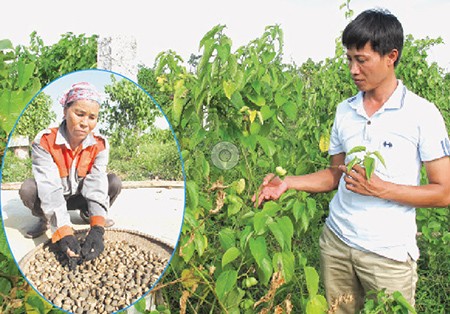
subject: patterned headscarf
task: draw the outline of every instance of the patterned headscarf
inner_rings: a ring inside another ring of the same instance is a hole
[[[87,99],[95,101],[100,105],[102,102],[102,94],[91,84],[87,82],[80,82],[72,85],[70,89],[65,92],[59,101],[62,106],[65,107],[69,104],[77,100],[83,99]]]

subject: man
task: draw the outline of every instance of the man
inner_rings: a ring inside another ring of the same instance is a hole
[[[82,257],[87,260],[97,257],[104,249],[103,240],[104,228],[113,224],[111,220],[107,219],[107,211],[121,191],[121,181],[117,176],[105,173],[108,160],[109,147],[106,139],[93,131],[97,124],[101,101],[101,95],[90,83],[82,82],[73,85],[64,95],[60,101],[64,108],[64,119],[59,127],[45,130],[39,133],[32,144],[32,167],[34,178],[26,180],[22,185],[19,193],[24,205],[31,209],[33,215],[39,217],[39,221],[36,226],[27,232],[26,237],[34,238],[43,234],[50,224],[52,235],[52,242],[57,244],[61,251],[66,255],[70,268],[74,268]],[[89,220],[91,228],[81,248],[72,228],[68,210],[80,209],[81,216]]]
[[[282,180],[271,173],[264,178],[258,201],[278,199],[286,190],[292,189],[314,193],[338,190],[330,204],[325,226],[320,239],[321,255],[321,272],[325,286],[327,299],[330,304],[342,295],[352,295],[353,302],[339,305],[338,313],[354,313],[363,307],[365,294],[370,290],[380,290],[385,288],[388,294],[398,290],[413,306],[417,277],[416,264],[419,254],[416,239],[415,207],[447,207],[450,203],[450,145],[443,118],[435,106],[409,91],[395,75],[395,67],[399,62],[403,45],[403,29],[396,17],[384,10],[366,10],[344,29],[342,41],[347,50],[347,56],[352,77],[360,92],[339,104],[331,133],[330,147],[331,165],[328,169],[302,176],[289,176]],[[357,164],[348,172],[346,166],[356,154],[346,154],[355,146],[365,146],[368,152],[379,151],[385,162],[386,168],[380,161],[376,162],[374,173],[368,181],[364,168]],[[429,183],[420,187],[420,168],[425,165]]]

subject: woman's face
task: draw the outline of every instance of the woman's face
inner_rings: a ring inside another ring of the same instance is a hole
[[[96,126],[98,121],[98,117],[100,106],[96,101],[90,100],[77,100],[68,107],[64,107],[64,114],[66,121],[67,132],[69,139],[69,143],[74,150],[92,131]]]

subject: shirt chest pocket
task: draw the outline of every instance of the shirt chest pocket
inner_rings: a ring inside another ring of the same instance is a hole
[[[385,163],[385,167],[379,161],[376,170],[384,176],[388,178],[398,178],[415,173],[420,165],[417,144],[405,137],[394,133],[387,133],[378,138],[378,150]]]

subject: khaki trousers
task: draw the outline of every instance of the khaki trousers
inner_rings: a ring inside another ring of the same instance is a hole
[[[382,289],[386,289],[386,293],[390,294],[399,290],[409,303],[414,306],[414,298],[417,280],[417,263],[410,258],[405,262],[400,262],[369,252],[364,252],[350,247],[343,242],[325,225],[319,241],[321,250],[321,273],[325,288],[327,300],[330,306],[344,300],[349,301],[346,303],[340,303],[337,307],[336,313],[354,314],[359,312],[363,307],[366,294],[371,290],[378,291]]]

